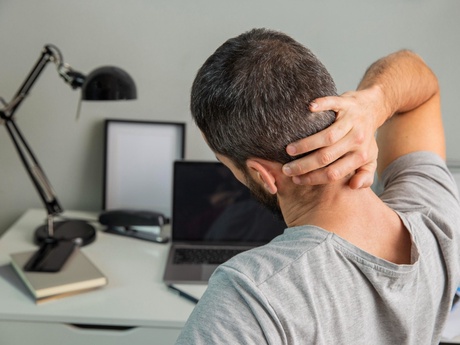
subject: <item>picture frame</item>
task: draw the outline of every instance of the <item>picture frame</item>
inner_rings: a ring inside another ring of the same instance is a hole
[[[173,161],[184,159],[185,151],[185,123],[130,120],[122,119],[106,119],[104,131],[103,206],[103,210],[124,209],[131,209],[153,211],[161,213],[171,218]]]

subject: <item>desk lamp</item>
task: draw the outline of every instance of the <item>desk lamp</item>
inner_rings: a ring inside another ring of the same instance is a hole
[[[0,123],[4,123],[23,164],[37,191],[47,211],[47,223],[37,228],[35,232],[35,242],[40,246],[23,268],[28,271],[35,271],[56,272],[60,270],[76,246],[86,245],[95,240],[96,234],[94,227],[82,220],[71,220],[55,221],[55,217],[61,214],[63,210],[50,183],[47,178],[31,148],[15,122],[14,114],[25,98],[48,62],[54,62],[57,68],[58,73],[63,79],[68,84],[74,89],[81,88],[81,100],[127,100],[136,98],[136,87],[131,77],[124,71],[119,68],[110,66],[97,68],[87,76],[72,69],[68,64],[64,63],[62,55],[58,48],[53,45],[45,45],[38,60],[25,80],[9,103],[1,98]]]

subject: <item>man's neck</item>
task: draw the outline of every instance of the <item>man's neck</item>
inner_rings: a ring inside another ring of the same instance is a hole
[[[323,186],[321,188],[307,187],[300,194],[298,191],[285,193],[286,197],[280,192],[278,196],[283,215],[288,226],[311,225],[322,227],[329,231],[337,233],[342,231],[344,224],[359,222],[362,206],[366,205],[373,208],[380,208],[383,204],[370,189],[351,190],[346,183],[336,183]]]
[[[353,190],[345,183],[338,183],[325,186],[318,192],[313,191],[292,197],[293,193],[286,193],[286,198],[279,194],[279,201],[287,226],[314,225],[334,233],[360,248],[374,255],[396,263],[410,263],[410,236],[398,215],[379,199],[370,188]]]

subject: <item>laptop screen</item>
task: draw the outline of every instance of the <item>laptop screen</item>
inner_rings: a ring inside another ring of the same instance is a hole
[[[175,161],[174,166],[173,190],[172,235],[173,241],[230,242],[266,243],[283,232],[286,227],[285,223],[274,215],[263,206],[251,197],[249,190],[237,180],[229,169],[219,162],[209,162]]]

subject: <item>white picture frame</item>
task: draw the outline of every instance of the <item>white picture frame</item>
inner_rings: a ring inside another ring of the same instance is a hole
[[[162,213],[167,217],[171,217],[172,195],[173,161],[184,159],[185,143],[185,123],[128,120],[114,119],[105,119],[105,126],[103,206],[103,210],[124,209],[146,210]]]

